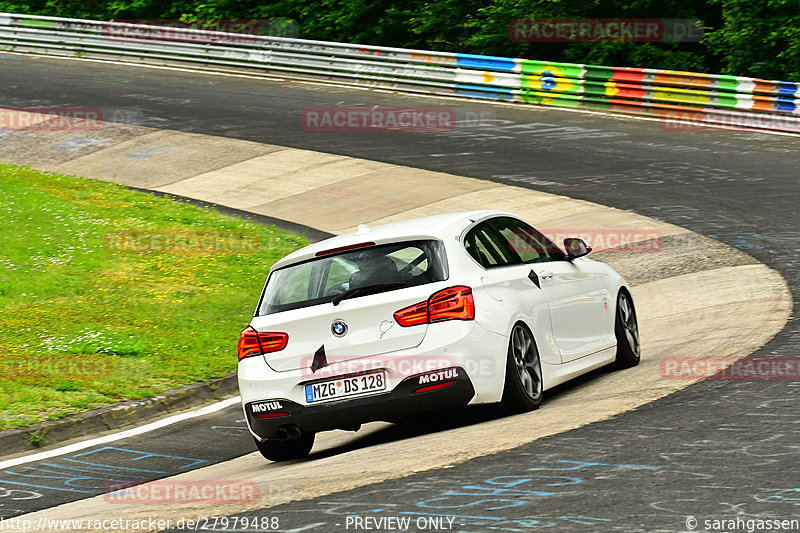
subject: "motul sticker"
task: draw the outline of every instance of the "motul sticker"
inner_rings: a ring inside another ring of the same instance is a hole
[[[264,402],[252,405],[251,408],[253,413],[258,413],[271,411],[284,408],[283,407],[280,401],[272,401],[268,402]]]
[[[419,377],[419,384],[423,384],[434,383],[439,381],[452,380],[458,378],[458,369],[454,368],[444,370],[434,373],[423,375]]]

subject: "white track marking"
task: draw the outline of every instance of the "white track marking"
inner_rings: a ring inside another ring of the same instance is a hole
[[[253,75],[222,72],[171,66],[165,66],[86,58],[55,56],[33,53],[1,52],[5,55],[18,55],[22,56],[116,64],[117,65],[138,67],[232,77],[255,79],[264,79],[272,81],[308,84],[405,96],[446,100],[464,103],[475,103],[531,110],[548,110],[566,112],[590,114],[613,118],[656,122],[664,120],[659,117],[651,117],[576,108],[569,108],[554,106],[542,106],[530,104],[490,101],[443,95],[434,95],[377,88],[363,87],[311,80],[294,79],[276,74]],[[737,131],[747,133],[755,133],[795,137],[800,136],[798,133],[752,128],[733,129],[728,126],[712,124],[702,124],[702,128]]]
[[[146,433],[189,419],[213,413],[240,402],[242,397],[237,396],[204,407],[196,410],[171,416],[148,424],[108,435],[103,436],[38,453],[0,462],[0,470],[39,460],[47,459],[99,445]]]

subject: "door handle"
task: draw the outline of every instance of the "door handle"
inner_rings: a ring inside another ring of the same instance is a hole
[[[541,274],[541,278],[544,279],[552,279],[553,277],[553,272],[551,271],[542,271]]]

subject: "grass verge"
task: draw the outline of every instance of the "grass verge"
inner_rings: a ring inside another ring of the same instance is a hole
[[[172,201],[104,182],[40,172],[25,168],[0,164],[0,320],[0,430],[23,426],[130,399],[142,399],[178,386],[222,376],[236,368],[236,344],[239,332],[249,320],[271,263],[306,244],[306,240],[288,233],[223,215],[215,211]]]

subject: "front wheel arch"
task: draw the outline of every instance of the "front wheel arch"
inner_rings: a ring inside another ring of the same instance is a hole
[[[634,302],[629,290],[624,286],[618,291],[614,308],[614,331],[617,342],[617,352],[613,366],[620,369],[633,367],[639,364],[641,355],[641,346],[638,327],[638,321]]]

